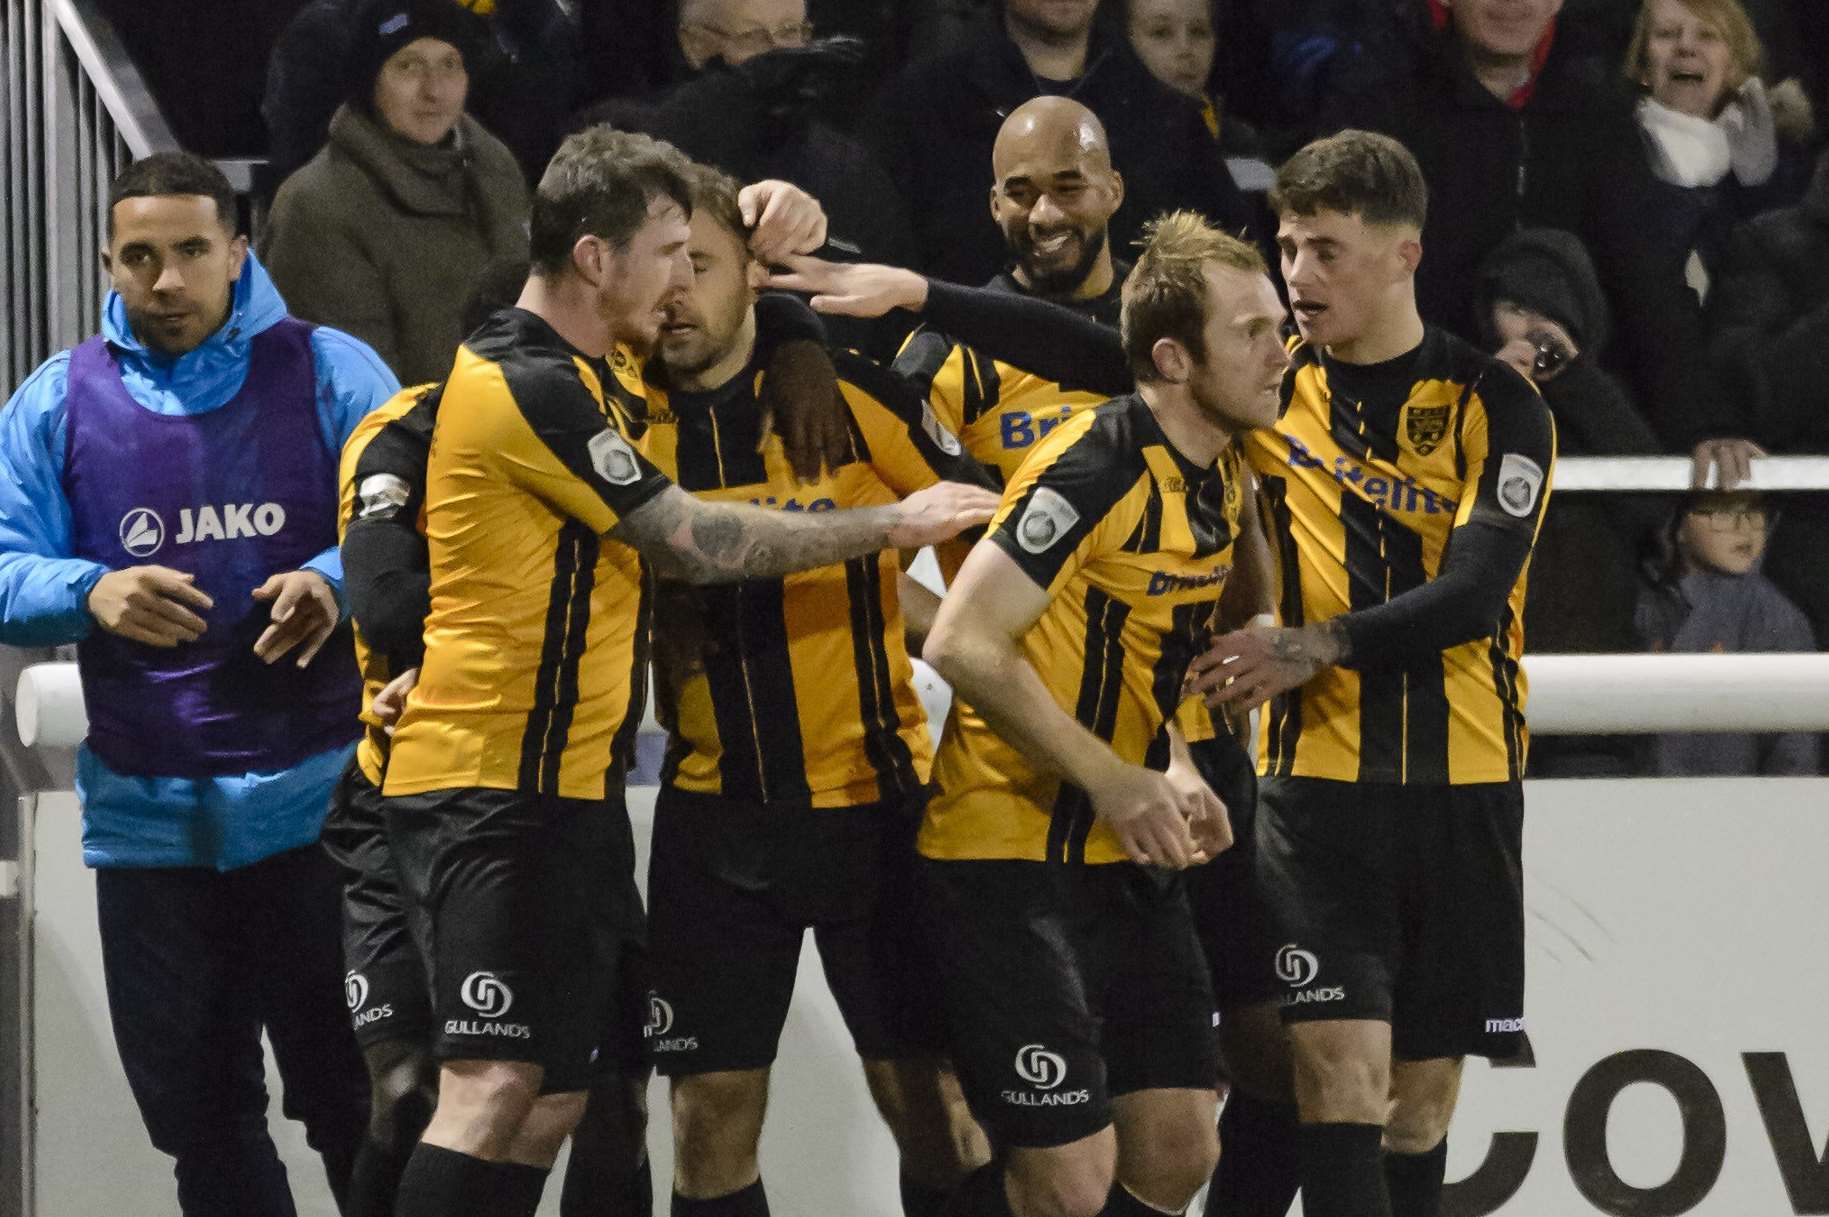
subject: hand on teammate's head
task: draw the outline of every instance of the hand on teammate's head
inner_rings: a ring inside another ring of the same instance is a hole
[[[767,264],[777,263],[790,255],[812,253],[825,244],[827,229],[826,215],[817,199],[798,187],[779,180],[765,180],[744,187],[739,194],[739,205],[744,223],[751,229],[750,248],[757,258]]]

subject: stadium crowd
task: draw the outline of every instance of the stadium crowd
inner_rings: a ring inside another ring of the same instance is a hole
[[[650,1212],[643,1097],[651,1068],[671,1079],[674,1217],[764,1217],[758,1156],[771,1066],[809,929],[897,1151],[909,1217],[1136,1217],[1183,1212],[1204,1186],[1209,1217],[1282,1214],[1299,1188],[1311,1217],[1434,1217],[1463,1058],[1511,1056],[1523,1043],[1523,637],[1538,651],[1811,651],[1829,634],[1828,501],[1769,498],[1742,485],[1761,455],[1821,451],[1829,153],[1817,160],[1829,25],[1814,5],[1728,0],[1001,0],[884,4],[749,0],[309,0],[274,46],[264,107],[275,169],[249,244],[228,181],[201,157],[162,153],[127,168],[107,199],[109,296],[100,334],[34,372],[0,419],[0,642],[76,645],[92,724],[77,767],[117,1046],[153,1144],[172,1157],[186,1215],[287,1215],[293,1201],[263,1121],[262,1031],[346,1217],[532,1216],[567,1140],[566,1214]],[[1815,737],[1715,736],[1529,743],[1532,774],[1817,773]],[[1677,502],[1550,495],[1557,455],[1687,455],[1696,487]],[[645,910],[623,793],[648,699],[668,732]],[[959,694],[936,746],[912,684],[919,653]],[[946,578],[944,598],[903,569],[926,546]]]
[[[407,384],[440,375],[468,286],[493,258],[515,258],[527,187],[565,132],[597,121],[657,136],[745,181],[779,178],[806,188],[827,211],[830,257],[910,266],[949,282],[984,283],[1008,268],[1009,250],[984,217],[987,165],[1001,120],[1031,96],[1070,96],[1099,115],[1124,189],[1107,224],[1112,250],[1128,260],[1144,220],[1186,207],[1270,250],[1274,221],[1227,169],[1242,158],[1278,163],[1307,140],[1350,126],[1391,133],[1418,155],[1433,194],[1418,285],[1423,317],[1527,370],[1552,406],[1564,455],[1687,455],[1732,491],[1754,454],[1820,451],[1809,369],[1818,357],[1814,264],[1829,182],[1814,171],[1829,25],[1811,5],[1730,0],[1496,0],[1277,4],[1094,0],[880,4],[750,3],[415,4],[412,28],[363,42],[364,6],[354,0],[311,0],[274,50],[264,105],[279,188],[259,248],[296,315],[348,330],[373,346]],[[1819,561],[1828,508],[1808,494],[1771,502],[1654,500],[1613,495],[1565,497],[1551,511],[1532,577],[1531,647],[1542,652],[1812,649],[1829,629],[1829,579]],[[1815,750],[1765,740],[1719,751],[1588,738],[1547,741],[1534,758],[1539,774],[1687,773],[1745,756],[1753,772],[1782,772]],[[912,321],[827,319],[833,341],[881,358],[895,354]],[[1758,552],[1722,567],[1680,540],[1712,519]],[[590,65],[591,31],[613,26],[629,33],[616,72]],[[443,47],[440,63],[381,64],[420,35]]]

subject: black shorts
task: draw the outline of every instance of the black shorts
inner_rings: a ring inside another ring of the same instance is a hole
[[[1267,917],[1257,892],[1254,869],[1257,781],[1254,762],[1248,752],[1229,735],[1190,744],[1190,751],[1202,776],[1226,805],[1235,844],[1212,862],[1185,872],[1196,929],[1206,956],[1216,1000],[1221,1012],[1274,999],[1279,991],[1271,961],[1277,944],[1270,939]]]
[[[629,1034],[619,1025],[640,1013],[627,1009],[625,974],[634,964],[630,945],[641,937],[641,905],[633,880],[634,844],[618,781],[615,796],[598,802],[491,789],[453,789],[385,799],[396,866],[409,897],[423,908],[430,936],[428,971],[434,1011],[432,1050],[438,1059],[497,1059],[542,1065],[544,1093],[587,1090],[601,1060],[622,1053]]]
[[[658,1071],[668,1076],[765,1068],[773,1062],[793,992],[805,932],[812,930],[827,981],[860,1056],[871,1061],[935,1055],[944,1048],[943,1021],[932,1003],[932,963],[914,914],[917,886],[913,841],[925,802],[925,793],[884,803],[840,809],[781,809],[743,800],[663,788],[656,804],[648,887],[653,997],[648,1020],[648,1046]]]
[[[926,905],[940,953],[951,1052],[971,1107],[999,1146],[1039,1148],[1064,1145],[1095,1133],[1111,1123],[1110,1097],[1147,1089],[1212,1089],[1218,1070],[1214,999],[1181,876],[1124,864],[1074,865],[1002,860],[960,861],[924,859]]]
[[[382,796],[353,760],[336,786],[321,837],[326,852],[343,872],[342,933],[345,996],[358,1041],[364,1048],[390,1039],[426,1039],[433,1021],[424,965],[413,920],[392,862]]]
[[[1502,1059],[1517,1054],[1524,1027],[1524,928],[1521,867],[1522,789],[1519,783],[1413,787],[1273,776],[1260,784],[1256,874],[1277,940],[1274,969],[1282,984],[1284,1022],[1368,1018],[1392,1024],[1394,1056],[1409,1061],[1471,1055]]]

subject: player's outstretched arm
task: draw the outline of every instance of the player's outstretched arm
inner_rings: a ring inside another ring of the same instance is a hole
[[[847,560],[887,548],[916,548],[946,540],[965,530],[988,522],[997,506],[998,495],[981,487],[943,481],[889,506],[814,513],[775,511],[749,505],[703,502],[672,485],[623,518],[610,534],[640,550],[661,576],[701,584],[774,577]]]
[[[768,288],[811,294],[811,306],[819,313],[875,318],[898,308],[921,313],[928,324],[991,357],[1055,381],[1116,396],[1133,388],[1133,377],[1117,331],[1051,302],[1015,293],[929,280],[913,271],[877,264],[829,262],[815,257],[792,257],[781,260],[787,270],[771,275]]]
[[[974,548],[942,603],[922,655],[998,734],[1021,751],[1030,761],[1086,791],[1096,813],[1112,827],[1130,858],[1142,864],[1179,868],[1205,860],[1189,824],[1209,811],[1196,792],[1162,774],[1123,761],[1107,743],[1075,720],[1056,701],[1022,651],[1021,640],[1047,608],[1051,597],[994,542],[986,539]]]

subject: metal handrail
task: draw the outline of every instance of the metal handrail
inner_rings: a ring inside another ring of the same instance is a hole
[[[92,0],[47,0],[49,8],[118,133],[135,158],[179,149],[180,143],[111,24]]]

